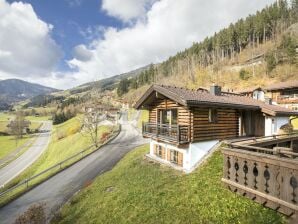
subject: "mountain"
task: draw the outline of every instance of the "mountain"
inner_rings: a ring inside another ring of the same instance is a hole
[[[117,88],[118,83],[123,79],[128,78],[133,78],[139,75],[144,71],[148,70],[151,65],[148,65],[125,73],[113,76],[108,78],[102,79],[98,81],[90,82],[83,84],[77,87],[73,88],[69,90],[71,94],[81,93],[95,88],[103,91],[108,90],[113,90],[116,88]]]
[[[0,80],[0,110],[3,110],[8,109],[9,105],[24,100],[29,99],[35,96],[43,94],[47,94],[58,91],[57,89],[52,88],[44,86],[37,84],[27,82],[22,80],[16,79],[8,79],[6,80]]]

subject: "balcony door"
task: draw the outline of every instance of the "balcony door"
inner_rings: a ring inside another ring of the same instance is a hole
[[[177,125],[177,109],[172,109],[164,110],[166,109],[163,109],[159,110],[159,120],[160,124],[169,125],[169,126],[176,125]]]

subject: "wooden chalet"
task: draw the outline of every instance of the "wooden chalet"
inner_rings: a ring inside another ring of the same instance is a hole
[[[283,82],[275,84],[272,85],[264,89],[266,92],[266,96],[272,99],[273,103],[277,104],[284,107],[289,108],[293,110],[298,111],[298,81],[290,81],[288,82]]]
[[[138,101],[135,105],[135,109],[145,109],[149,111],[149,123],[143,123],[143,136],[151,139],[149,156],[161,162],[169,164],[188,172],[192,170],[201,160],[220,140],[239,137],[240,136],[260,136],[276,134],[282,126],[287,124],[290,116],[298,114],[288,109],[274,105],[270,105],[258,100],[232,93],[222,92],[220,86],[212,86],[209,91],[201,88],[197,90],[192,90],[170,86],[158,85],[152,85]]]

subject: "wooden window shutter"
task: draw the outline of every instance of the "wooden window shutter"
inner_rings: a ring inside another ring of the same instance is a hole
[[[178,164],[179,166],[183,166],[183,153],[180,153],[179,151],[178,156]]]

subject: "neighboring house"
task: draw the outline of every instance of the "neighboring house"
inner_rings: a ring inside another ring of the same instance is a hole
[[[293,110],[298,111],[298,80],[295,81],[283,82],[272,85],[269,87],[263,89],[266,90],[266,96],[272,99],[273,104],[276,104]]]
[[[255,88],[244,90],[238,93],[241,95],[245,96],[250,97],[257,100],[265,101],[265,94],[264,90],[260,87],[256,88]]]
[[[220,86],[213,86],[209,90],[191,90],[169,86],[157,85],[152,85],[137,102],[134,107],[137,109],[145,109],[149,110],[149,123],[143,123],[143,136],[151,138],[150,147],[150,157],[164,163],[170,164],[177,168],[190,172],[199,162],[219,141],[224,139],[235,138],[239,136],[260,136],[277,134],[281,126],[288,124],[290,115],[297,115],[298,113],[285,108],[274,105],[268,105],[261,101],[255,100],[251,98],[232,93],[222,92]]]

